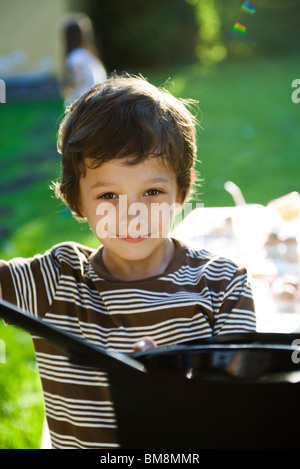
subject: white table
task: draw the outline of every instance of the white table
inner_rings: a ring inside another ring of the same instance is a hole
[[[276,302],[270,291],[270,286],[266,278],[280,276],[283,270],[300,277],[300,263],[284,263],[284,270],[281,264],[279,268],[273,260],[267,258],[264,248],[264,242],[272,222],[270,213],[263,205],[247,205],[232,207],[196,208],[183,218],[172,232],[172,236],[187,243],[194,248],[203,248],[215,254],[219,254],[246,266],[252,278],[252,284],[257,317],[257,332],[276,332],[287,333],[300,332],[300,303],[295,310],[290,311]]]

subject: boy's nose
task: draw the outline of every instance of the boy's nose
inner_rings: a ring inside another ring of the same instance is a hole
[[[138,196],[131,196],[126,198],[123,200],[119,200],[119,225],[120,231],[129,229],[128,227],[134,225],[135,230],[141,231],[145,227],[148,225],[149,213],[147,205],[143,201],[142,203]]]
[[[142,203],[142,200],[140,196],[135,194],[130,194],[126,196],[127,200],[127,207],[128,209],[136,204]]]
[[[127,218],[134,217],[139,213],[144,214],[148,209],[147,210],[147,205],[143,202],[142,201],[140,196],[132,195],[128,196],[123,196],[125,197],[120,196],[119,205],[119,210],[121,215],[127,217]]]

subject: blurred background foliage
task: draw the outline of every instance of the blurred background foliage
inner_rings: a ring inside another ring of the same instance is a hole
[[[287,53],[299,53],[300,25],[300,15],[299,0],[264,0],[245,2],[238,0],[155,0],[144,2],[137,0],[84,0],[86,1],[74,0],[69,3],[75,8],[85,12],[92,18],[95,29],[96,43],[109,70],[129,69],[149,68],[189,63],[196,60],[209,64],[229,58],[235,58],[249,56],[272,56]],[[241,34],[232,32],[232,27],[236,22],[246,26],[247,39]]]

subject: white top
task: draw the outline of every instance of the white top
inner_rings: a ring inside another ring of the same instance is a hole
[[[91,53],[87,50],[83,48],[79,48],[73,50],[66,59],[66,66],[70,89],[65,97],[65,104],[68,105],[70,104],[79,97],[92,86],[103,81],[108,77],[105,69],[101,62]]]

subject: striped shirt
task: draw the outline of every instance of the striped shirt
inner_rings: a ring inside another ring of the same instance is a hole
[[[30,259],[16,258],[8,262],[0,261],[0,279],[3,299],[52,324],[74,334],[102,348],[128,353],[133,352],[133,344],[145,336],[153,337],[159,347],[199,338],[206,338],[219,334],[249,332],[255,331],[256,324],[252,294],[246,270],[227,259],[215,256],[204,250],[193,250],[174,239],[175,247],[174,255],[164,274],[137,281],[121,281],[111,276],[106,269],[102,259],[102,248],[95,250],[70,242],[57,245],[42,255],[37,255]],[[62,351],[43,339],[33,337],[38,366],[43,388],[46,414],[53,448],[119,448],[116,420],[107,377],[104,371],[72,364]]]

